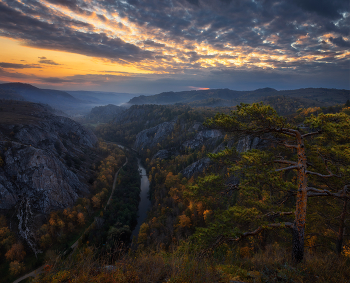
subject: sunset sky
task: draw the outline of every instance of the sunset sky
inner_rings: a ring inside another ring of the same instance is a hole
[[[251,90],[263,87],[272,87],[278,89],[293,89],[307,87],[350,88],[350,0],[163,0],[0,0],[0,82],[25,82],[40,87],[69,90],[95,90],[152,94],[171,90],[175,91],[205,88],[228,88],[238,90]]]

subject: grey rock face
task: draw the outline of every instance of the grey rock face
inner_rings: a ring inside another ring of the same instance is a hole
[[[189,178],[191,178],[194,174],[202,172],[210,163],[210,158],[206,157],[207,158],[203,158],[193,163],[180,172],[181,173],[182,173],[184,177]]]
[[[34,211],[45,214],[47,214],[54,209],[58,209],[72,206],[78,197],[86,195],[89,191],[88,186],[80,181],[77,175],[67,168],[67,166],[61,162],[57,156],[50,152],[30,146],[24,146],[18,143],[13,142],[12,147],[7,150],[4,155],[5,166],[0,171],[0,209],[9,209],[16,205],[22,198],[28,198]]]
[[[175,124],[175,120],[171,122],[165,122],[158,125],[152,128],[141,131],[136,137],[136,142],[135,140],[134,148],[139,149],[146,148],[150,148],[155,146],[159,143],[163,141],[165,139],[171,134],[174,129]]]
[[[244,152],[252,149],[256,149],[260,147],[263,147],[264,145],[263,141],[258,137],[254,137],[250,135],[243,137],[241,137],[238,141],[236,146],[236,150],[239,152]],[[236,144],[234,139],[231,139],[227,141],[226,147],[224,143],[221,144],[213,150],[213,153],[217,153],[225,149],[225,147],[231,148],[235,146],[235,144]]]
[[[192,127],[193,130],[198,131],[203,129],[204,128],[203,123],[197,122],[196,121]]]
[[[73,167],[68,166],[63,156],[77,160],[96,145],[97,139],[93,133],[87,130],[79,124],[67,118],[41,112],[33,112],[32,116],[39,118],[35,123],[8,125],[10,124],[0,124],[0,153],[4,164],[0,168],[0,208],[5,210],[15,208],[19,222],[19,233],[32,248],[36,252],[40,251],[36,248],[33,233],[35,226],[33,220],[37,215],[45,215],[54,210],[61,209],[72,206],[79,197],[86,196],[89,192],[89,187],[85,181],[88,179],[87,168]]]
[[[211,139],[221,137],[222,135],[221,131],[214,129],[206,129],[197,133],[195,137],[192,139],[184,142],[183,145],[184,147],[188,147],[192,149],[197,148],[203,145],[205,141]]]
[[[256,149],[259,142],[260,142],[260,138],[256,137],[254,137],[249,135],[244,137],[239,140],[236,148],[238,152],[244,152],[252,149]]]
[[[168,149],[160,150],[152,157],[152,160],[157,159],[167,159],[171,157],[172,156],[176,156],[180,155],[180,154],[176,148],[172,148]]]
[[[165,159],[169,158],[171,153],[169,152],[171,151],[165,150],[160,150],[153,156],[152,160],[157,159]]]

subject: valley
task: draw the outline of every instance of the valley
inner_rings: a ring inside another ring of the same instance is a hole
[[[284,92],[282,96],[274,89],[263,89],[255,91],[236,95],[237,99],[252,103],[233,106],[226,102],[209,101],[210,107],[195,99],[185,102],[181,100],[189,94],[177,93],[178,100],[164,102],[163,95],[142,97],[144,103],[123,107],[113,105],[97,106],[85,115],[72,119],[65,117],[63,112],[46,105],[20,100],[1,99],[0,114],[0,205],[2,216],[0,224],[1,261],[0,269],[8,275],[6,283],[44,264],[44,271],[30,282],[65,282],[90,277],[103,282],[169,282],[310,282],[317,276],[326,282],[343,282],[348,275],[349,242],[348,229],[348,203],[350,111],[349,90],[316,90],[316,95],[312,97],[313,90]],[[310,185],[303,252],[303,259],[298,262],[292,254],[294,242],[292,233],[288,230],[294,220],[299,175],[293,166],[298,162],[298,155],[288,147],[295,147],[294,135],[289,138],[280,132],[283,127],[310,137],[305,144],[310,173],[309,179]],[[313,99],[319,97],[319,91],[333,91],[338,98],[330,102]],[[79,239],[76,250],[67,249]],[[205,97],[201,91],[195,91],[199,97]],[[217,92],[204,91],[212,96]],[[328,255],[320,260],[321,254]],[[118,170],[118,178],[113,180]]]
[[[0,283],[350,283],[350,0],[235,0],[0,0]]]

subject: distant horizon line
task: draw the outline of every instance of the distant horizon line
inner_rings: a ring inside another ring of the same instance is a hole
[[[122,94],[139,95],[143,95],[148,96],[155,95],[163,93],[172,92],[176,93],[177,92],[201,91],[212,90],[226,89],[234,91],[248,91],[246,92],[267,89],[273,89],[276,91],[286,91],[290,90],[309,89],[329,89],[342,90],[349,91],[350,89],[329,87],[301,87],[292,89],[290,88],[280,89],[268,86],[254,89],[244,90],[238,90],[226,87],[218,88],[201,87],[185,86],[189,88],[190,89],[184,90],[171,90],[163,91],[155,93],[125,92],[110,91],[96,90],[86,90],[82,89],[78,90],[64,89],[48,88],[44,87],[44,88],[37,86],[36,83],[30,83],[18,81],[16,82],[4,81],[0,81],[0,85],[5,84],[24,84],[33,86],[39,89],[50,90],[54,90],[66,92],[92,92],[109,93]]]

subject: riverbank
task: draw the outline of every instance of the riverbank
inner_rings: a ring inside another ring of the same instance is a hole
[[[149,199],[149,195],[150,183],[147,175],[146,170],[141,163],[141,161],[138,157],[138,166],[139,170],[141,173],[141,180],[140,191],[141,189],[140,196],[140,201],[138,209],[138,213],[137,224],[135,228],[132,233],[132,237],[137,236],[139,232],[140,228],[140,226],[144,223],[147,218],[147,214],[151,206],[151,202]]]

